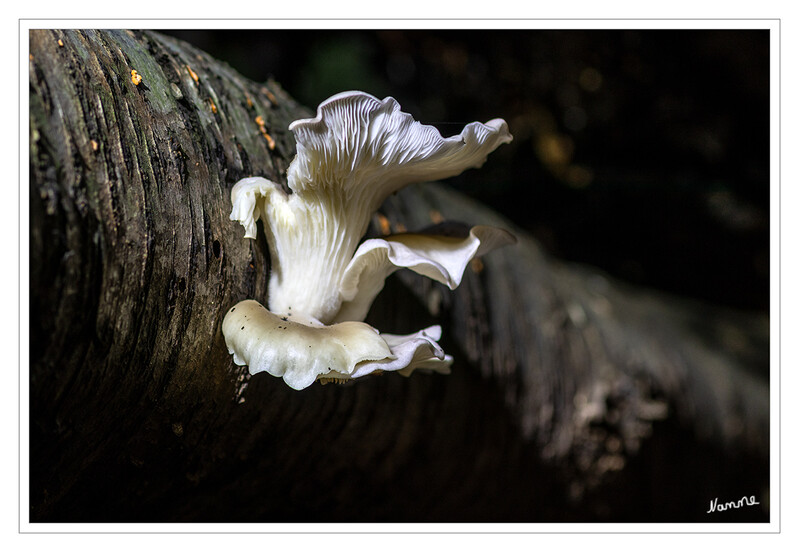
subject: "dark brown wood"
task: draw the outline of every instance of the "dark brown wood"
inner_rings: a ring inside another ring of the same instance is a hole
[[[457,358],[452,376],[377,377],[349,386],[315,386],[298,393],[265,373],[252,378],[230,361],[220,329],[222,316],[232,304],[247,297],[265,301],[268,260],[264,236],[252,243],[229,218],[229,189],[242,177],[260,175],[281,182],[294,151],[288,123],[311,114],[274,83],[256,84],[187,44],[151,32],[39,30],[30,33],[30,359],[30,520],[35,521],[631,521],[707,520],[708,500],[757,495],[762,506],[729,513],[724,520],[762,520],[768,517],[768,319],[720,311],[625,286],[585,267],[563,265],[545,256],[535,242],[521,232],[519,244],[487,256],[454,293],[409,274],[392,276],[368,319],[382,330],[397,333],[439,322],[445,327],[444,347]],[[383,210],[393,223],[415,229],[430,224],[433,210],[452,220],[511,227],[503,218],[440,185],[413,186],[389,200]]]

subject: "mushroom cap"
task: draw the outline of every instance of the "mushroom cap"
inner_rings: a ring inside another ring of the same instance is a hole
[[[379,239],[370,239],[363,242],[345,271],[340,285],[342,303],[334,321],[351,320],[364,320],[376,296],[383,288],[385,279],[397,269],[406,268],[443,284],[453,291],[460,284],[467,265],[475,257],[481,256],[492,250],[515,242],[516,238],[506,230],[488,226],[474,226],[465,237],[410,233],[394,235]]]
[[[467,169],[480,167],[486,161],[487,155],[499,146],[512,140],[506,122],[499,118],[483,123],[475,122],[467,124],[459,135],[444,138],[435,127],[418,122],[409,114],[402,111],[397,101],[390,96],[382,100],[361,91],[349,91],[336,94],[319,105],[316,117],[294,121],[289,127],[297,143],[297,153],[288,170],[288,187],[296,193],[319,188],[337,188],[354,198],[363,194],[376,200],[370,204],[370,214],[387,196],[410,183],[438,180],[457,175]]]
[[[281,378],[293,389],[302,389],[309,386],[320,376],[332,371],[350,375],[358,363],[367,360],[394,359],[390,348],[374,328],[362,322],[348,322],[327,326],[306,318],[304,323],[292,321],[288,316],[280,316],[271,312],[255,300],[244,300],[230,309],[223,320],[223,332],[227,346],[237,365],[248,365],[251,374],[264,371]]]
[[[255,300],[244,300],[230,309],[223,320],[223,332],[228,349],[237,365],[247,365],[251,374],[266,372],[283,379],[293,389],[302,390],[318,379],[347,380],[387,371],[398,371],[406,376],[418,368],[448,373],[452,358],[446,355],[436,342],[442,336],[440,327],[434,326],[407,336],[387,334],[381,336],[377,330],[362,322],[344,322],[327,326],[307,317],[300,322],[291,320],[289,316],[275,315]]]

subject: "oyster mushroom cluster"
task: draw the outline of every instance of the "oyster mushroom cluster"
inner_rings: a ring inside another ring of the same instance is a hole
[[[417,369],[448,373],[453,359],[440,348],[441,326],[432,326],[406,336],[383,333],[363,322],[375,297],[382,290],[386,276],[403,267],[454,288],[459,285],[468,261],[497,247],[515,242],[514,236],[502,229],[477,225],[464,238],[406,233],[362,241],[371,218],[388,195],[411,183],[443,179],[482,165],[491,151],[512,140],[504,120],[468,123],[460,134],[445,139],[434,127],[417,122],[392,98],[378,99],[364,92],[347,92],[335,95],[319,105],[316,118],[294,121],[289,127],[297,141],[297,154],[287,170],[289,194],[278,184],[260,177],[244,178],[231,191],[232,211],[230,218],[243,224],[246,238],[256,239],[256,221],[262,219],[272,264],[268,287],[268,309],[254,300],[241,301],[229,310],[223,321],[223,335],[236,365],[247,365],[251,374],[264,371],[283,379],[292,389],[303,389],[318,381],[347,381],[374,373],[397,372],[406,376]]]

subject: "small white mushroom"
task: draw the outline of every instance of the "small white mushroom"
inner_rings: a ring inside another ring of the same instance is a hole
[[[244,225],[246,238],[256,238],[256,221],[262,219],[270,252],[269,311],[254,301],[239,302],[225,317],[222,330],[235,363],[248,365],[251,373],[264,371],[283,378],[292,388],[303,389],[317,379],[344,380],[392,370],[407,375],[418,367],[447,373],[452,360],[437,344],[442,329],[435,326],[408,336],[384,335],[362,322],[388,274],[406,267],[455,289],[470,258],[515,240],[505,230],[477,226],[464,238],[407,234],[366,241],[358,247],[372,215],[388,195],[411,183],[445,178],[482,164],[490,152],[512,139],[503,120],[495,119],[486,123],[469,123],[459,135],[443,138],[435,128],[415,121],[391,98],[380,100],[362,92],[345,92],[320,104],[316,118],[296,121],[290,125],[297,142],[297,154],[288,169],[288,195],[279,185],[260,177],[244,178],[231,191],[232,218]]]
[[[340,286],[343,302],[334,320],[364,320],[374,299],[383,288],[386,277],[401,268],[406,268],[443,284],[453,290],[460,284],[463,273],[470,260],[501,246],[514,243],[516,238],[504,229],[486,226],[474,226],[465,238],[423,234],[402,234],[364,241],[355,253],[344,273]]]
[[[281,317],[271,312],[255,300],[245,300],[235,305],[225,316],[222,330],[234,362],[239,365],[248,365],[251,375],[263,371],[282,378],[293,389],[304,389],[320,378],[344,381],[378,372],[393,371],[406,375],[419,368],[448,373],[452,358],[444,354],[437,341],[441,336],[441,327],[434,326],[407,336],[382,334],[364,322],[348,321],[327,326],[307,318],[303,323],[291,321],[287,316]]]

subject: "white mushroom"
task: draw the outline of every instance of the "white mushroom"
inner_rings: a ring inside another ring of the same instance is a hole
[[[320,104],[316,118],[296,121],[290,125],[297,142],[297,154],[288,169],[288,194],[278,185],[259,176],[238,181],[231,192],[232,218],[245,226],[245,238],[256,238],[256,220],[264,219],[264,229],[270,252],[269,311],[252,301],[239,302],[225,317],[222,330],[235,363],[248,365],[252,374],[262,370],[283,378],[292,388],[303,389],[317,379],[346,380],[377,372],[394,371],[407,375],[417,367],[447,372],[452,361],[437,344],[442,331],[436,326],[408,336],[383,335],[362,322],[388,274],[400,268],[408,268],[455,289],[470,258],[515,240],[507,231],[489,227],[475,227],[464,239],[409,233],[366,241],[358,247],[371,217],[388,195],[411,183],[445,178],[483,164],[488,153],[512,139],[503,120],[468,124],[459,135],[444,139],[434,127],[421,124],[402,111],[394,98],[379,100],[363,92],[345,92]]]
[[[486,226],[477,226],[472,228],[466,238],[424,234],[402,234],[363,241],[345,270],[339,287],[343,302],[334,320],[364,320],[374,299],[382,289],[386,278],[400,268],[406,268],[439,282],[454,290],[460,284],[463,273],[469,261],[498,247],[515,242],[515,237],[504,229]]]
[[[320,378],[331,380],[347,380],[382,371],[399,371],[407,376],[414,368],[425,368],[448,373],[452,358],[446,356],[436,342],[440,338],[441,328],[435,326],[408,336],[380,335],[374,328],[362,322],[348,321],[326,326],[308,319],[302,323],[293,321],[287,316],[280,317],[253,300],[244,300],[229,310],[223,321],[223,331],[236,364],[248,365],[251,375],[263,371],[282,378],[293,389],[304,389]]]

